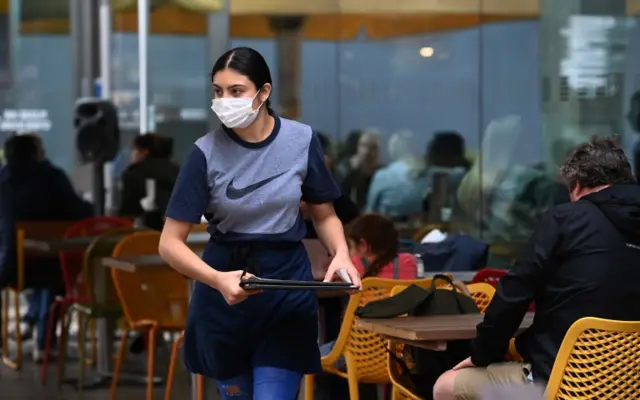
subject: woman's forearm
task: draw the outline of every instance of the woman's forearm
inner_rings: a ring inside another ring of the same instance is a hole
[[[341,255],[348,256],[349,252],[345,237],[343,225],[335,213],[313,220],[316,231],[320,240],[329,251],[332,256]]]
[[[217,283],[217,279],[220,272],[211,267],[207,264],[197,255],[183,242],[175,238],[164,238],[160,240],[159,252],[160,256],[174,269],[184,275],[194,280],[196,280],[215,288]]]

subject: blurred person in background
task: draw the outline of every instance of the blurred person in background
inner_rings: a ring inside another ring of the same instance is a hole
[[[360,210],[365,208],[367,196],[374,174],[380,167],[380,153],[379,134],[372,130],[368,130],[361,133],[352,132],[347,141],[348,150],[353,151],[352,147],[355,136],[358,138],[356,149],[354,154],[350,155],[345,154],[336,167],[336,177],[342,193],[350,197],[356,204]]]
[[[172,138],[156,134],[138,134],[134,139],[131,154],[131,163],[122,175],[121,200],[119,214],[123,216],[141,218],[143,225],[152,229],[161,230],[163,225],[163,217],[179,171],[179,166],[171,161],[173,146]],[[149,193],[149,181],[153,182],[151,189],[154,193]]]
[[[631,97],[629,104],[629,110],[627,116],[627,120],[631,128],[636,134],[640,134],[640,91],[635,91]],[[633,164],[635,175],[638,180],[638,183],[640,183],[640,140],[636,139],[635,145],[633,146],[633,150],[632,154],[633,158]]]
[[[413,132],[404,130],[394,133],[389,141],[389,152],[392,162],[385,167],[378,169],[374,174],[367,197],[366,213],[379,213],[395,219],[404,218],[420,213],[422,209],[423,198],[427,189],[427,184],[424,161],[414,152],[416,138]]]
[[[59,168],[51,164],[46,158],[41,138],[35,134],[30,133],[11,136],[4,144],[6,164],[0,171],[0,288],[15,285],[17,280],[16,255],[16,223],[22,221],[73,221],[91,217],[93,213],[92,205],[82,200],[75,191],[67,175]],[[34,326],[37,334],[37,341],[34,351],[34,359],[39,362],[45,343],[49,308],[56,295],[64,292],[64,288],[58,255],[27,260],[25,266],[25,287],[34,289],[29,300],[28,312],[23,319],[25,325],[23,339],[32,338]]]
[[[422,208],[424,212],[430,212],[431,203],[437,204],[434,198],[445,199],[444,204],[439,205],[455,209],[457,207],[455,199],[455,195],[462,179],[472,166],[466,157],[465,141],[461,134],[455,131],[440,131],[435,133],[433,138],[427,145],[425,157],[426,169],[426,188],[423,199]],[[447,182],[446,187],[447,193],[443,194],[433,192],[439,189],[434,187],[437,175],[445,175]]]
[[[520,163],[516,156],[516,146],[524,133],[521,116],[509,115],[491,121],[485,131],[481,149],[481,155],[463,178],[457,192],[458,204],[470,226],[473,235],[479,235],[481,231],[484,239],[490,242],[524,243],[529,237],[540,218],[553,203],[554,192],[547,171]]]

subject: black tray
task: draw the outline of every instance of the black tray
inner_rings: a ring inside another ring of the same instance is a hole
[[[356,288],[352,284],[345,282],[330,282],[308,281],[280,280],[252,277],[247,279],[243,279],[240,283],[241,287],[246,290],[312,290],[325,291],[327,290],[348,291]]]

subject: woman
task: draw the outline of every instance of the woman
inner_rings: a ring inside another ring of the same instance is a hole
[[[367,277],[376,277],[390,279],[412,280],[417,278],[417,264],[414,255],[407,253],[399,253],[399,234],[392,221],[384,216],[376,214],[367,214],[359,217],[350,223],[347,228],[347,235],[353,263],[359,271],[363,279]]]
[[[363,210],[366,204],[367,196],[371,182],[376,171],[381,167],[379,157],[379,134],[372,130],[362,132],[357,136],[358,142],[354,153],[351,157],[345,158],[337,165],[336,172],[342,193],[350,197],[357,205],[359,210]],[[353,145],[349,142],[348,147]],[[348,141],[354,140],[350,137]]]
[[[296,398],[303,374],[319,372],[320,364],[317,343],[317,296],[311,291],[280,291],[248,292],[238,286],[245,271],[264,278],[312,280],[312,271],[302,240],[305,234],[304,223],[299,206],[301,199],[307,203],[319,237],[334,256],[324,280],[330,280],[337,271],[344,269],[356,286],[360,288],[360,278],[350,259],[342,225],[336,216],[331,203],[341,195],[325,164],[322,150],[316,136],[308,126],[276,116],[269,107],[272,82],[269,69],[263,57],[251,48],[235,48],[222,55],[215,64],[211,73],[214,97],[211,107],[224,125],[197,140],[182,166],[167,211],[159,249],[163,258],[178,271],[196,281],[187,319],[184,349],[185,362],[189,371],[216,379],[223,399],[292,400]],[[198,224],[205,211],[209,216],[211,238],[201,259],[184,244],[193,223]]]
[[[163,215],[166,208],[178,174],[179,167],[171,161],[172,138],[149,133],[137,135],[133,141],[133,148],[131,152],[131,164],[122,175],[122,196],[119,215],[141,218],[142,224],[152,229],[161,230],[163,225]],[[150,208],[144,207],[141,201],[149,196],[154,200]],[[154,181],[155,193],[148,193],[147,184],[150,180]]]
[[[359,271],[363,279],[369,277],[376,277],[390,279],[412,280],[417,278],[417,264],[415,258],[411,253],[398,253],[399,235],[391,220],[381,215],[375,214],[364,214],[347,225],[347,236],[353,263]],[[331,374],[324,373],[316,375],[315,400],[349,400],[349,392],[345,380]],[[359,384],[360,399],[376,398],[377,388],[371,385]],[[327,355],[333,350],[337,338],[320,345],[321,355]],[[346,371],[346,361],[341,355],[336,362],[335,367],[340,370]]]

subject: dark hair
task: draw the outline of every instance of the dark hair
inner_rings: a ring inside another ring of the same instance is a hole
[[[150,157],[161,158],[171,158],[173,153],[173,138],[155,133],[149,133],[145,134],[139,134],[134,137],[133,145],[136,149],[148,151]]]
[[[25,166],[36,165],[40,159],[41,147],[41,141],[38,137],[31,135],[12,135],[5,141],[4,148],[5,157],[8,165],[16,165]]]
[[[368,245],[375,258],[365,272],[363,278],[377,276],[381,268],[393,261],[398,254],[399,244],[399,234],[391,220],[379,214],[366,214],[357,218],[346,226],[346,237],[357,244],[363,239]]]
[[[162,135],[154,135],[154,144],[153,149],[151,153],[153,157],[169,159],[173,156],[173,142],[174,144],[173,138],[168,136]]]
[[[578,183],[584,188],[595,188],[606,185],[617,184],[627,184],[636,183],[630,164],[622,149],[616,141],[612,138],[597,138],[578,146],[571,152],[561,168],[561,176],[570,190],[574,189]]]
[[[434,138],[427,144],[427,164],[431,166],[450,167],[463,167],[469,170],[470,164],[465,157],[465,141],[461,134],[455,131],[441,131],[435,133]]]
[[[228,51],[218,58],[213,67],[211,73],[211,77],[212,83],[216,73],[222,70],[229,68],[234,70],[240,74],[247,77],[256,87],[258,91],[267,83],[272,85],[272,80],[269,67],[263,56],[257,51],[248,47],[237,47]],[[270,99],[266,99],[265,105],[270,108]]]
[[[342,159],[350,157],[356,154],[357,152],[359,141],[364,131],[362,130],[352,130],[348,135],[345,141],[339,156],[338,159],[342,160]]]
[[[141,150],[145,150],[151,153],[153,149],[154,145],[154,138],[155,134],[149,133],[144,134],[139,134],[135,136],[133,142],[133,146],[137,149]]]

